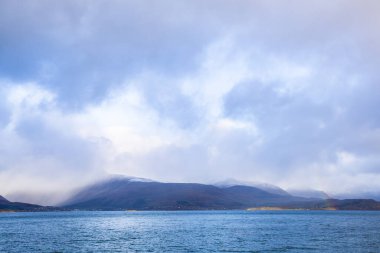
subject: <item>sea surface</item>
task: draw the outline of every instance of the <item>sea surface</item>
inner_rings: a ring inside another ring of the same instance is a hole
[[[346,252],[380,252],[380,212],[344,211],[175,211],[127,212],[73,211],[71,212],[11,213],[0,213],[0,252],[127,252]]]

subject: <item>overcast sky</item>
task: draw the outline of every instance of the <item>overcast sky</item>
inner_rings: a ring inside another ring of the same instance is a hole
[[[213,182],[230,178],[241,180],[272,183],[286,188],[313,188],[335,193],[354,191],[380,191],[380,2],[376,0],[288,1],[193,0],[185,1],[118,1],[114,0],[94,1],[25,1],[3,0],[0,4],[0,195],[20,191],[58,191],[75,187],[110,173],[149,178],[156,180],[186,182]]]

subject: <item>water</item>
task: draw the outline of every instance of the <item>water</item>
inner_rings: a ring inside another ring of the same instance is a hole
[[[161,212],[83,212],[18,213],[0,213],[0,252],[180,252],[346,252],[380,252],[380,212],[306,211],[195,211]]]

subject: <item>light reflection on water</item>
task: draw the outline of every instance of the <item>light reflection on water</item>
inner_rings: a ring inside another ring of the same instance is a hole
[[[73,212],[23,213],[0,213],[0,252],[380,252],[380,212],[304,211],[193,211],[159,212],[94,212],[77,211]]]

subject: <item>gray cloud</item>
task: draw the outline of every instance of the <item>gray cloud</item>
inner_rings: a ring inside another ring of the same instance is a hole
[[[1,1],[0,6],[0,76],[1,80],[0,105],[0,185],[12,178],[15,183],[0,188],[8,192],[21,190],[26,177],[35,185],[47,179],[60,178],[59,188],[48,184],[45,189],[59,189],[75,178],[78,185],[106,173],[121,173],[163,180],[198,181],[206,182],[232,177],[272,183],[287,187],[313,187],[334,192],[380,190],[373,179],[380,179],[380,165],[377,155],[380,149],[379,126],[380,90],[378,72],[380,62],[378,1],[332,1],[323,4],[319,1],[175,1],[100,1],[46,1]],[[31,178],[27,172],[31,171],[35,176]]]

